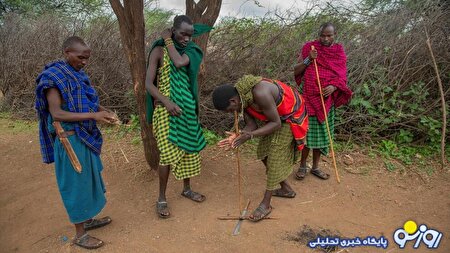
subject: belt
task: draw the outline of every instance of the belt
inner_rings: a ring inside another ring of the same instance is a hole
[[[61,138],[67,138],[67,137],[75,134],[76,132],[73,130],[68,131],[61,132],[57,135]]]

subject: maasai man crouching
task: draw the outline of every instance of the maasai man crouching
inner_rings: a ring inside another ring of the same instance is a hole
[[[181,195],[197,202],[202,202],[206,199],[204,195],[191,190],[190,178],[199,175],[201,167],[199,152],[207,145],[198,118],[198,92],[197,77],[203,54],[201,50],[191,39],[193,35],[197,35],[202,31],[195,30],[189,17],[182,15],[175,17],[173,27],[162,32],[162,38],[154,42],[149,55],[146,79],[147,98],[147,121],[153,121],[153,129],[160,155],[159,171],[159,197],[156,203],[156,210],[159,217],[167,219],[170,215],[165,194],[170,169],[177,180],[183,180],[184,188]],[[204,29],[205,25],[199,28]],[[209,31],[210,28],[203,31]]]
[[[295,79],[298,85],[301,85],[303,78],[303,93],[309,118],[309,128],[306,140],[306,146],[303,150],[299,169],[296,173],[296,179],[301,180],[306,176],[307,170],[306,160],[309,154],[309,150],[313,148],[313,164],[311,170],[312,174],[322,179],[328,179],[330,175],[319,168],[320,154],[328,155],[330,143],[325,122],[325,116],[320,96],[321,96],[317,82],[315,68],[312,63],[314,58],[316,59],[326,110],[329,127],[332,139],[334,135],[334,130],[335,108],[348,103],[351,98],[352,92],[347,86],[347,74],[346,63],[347,59],[342,45],[333,43],[336,33],[334,25],[330,23],[325,23],[320,26],[318,40],[306,43],[302,48],[301,54],[298,59],[299,63],[294,68]],[[314,46],[314,51],[310,48]]]
[[[36,107],[39,118],[39,131],[42,157],[45,163],[55,162],[55,171],[58,187],[65,207],[71,222],[75,224],[76,232],[74,244],[89,249],[99,248],[103,245],[102,241],[87,234],[86,230],[97,228],[111,223],[111,218],[94,219],[93,217],[100,213],[106,204],[105,189],[101,174],[103,168],[100,156],[102,141],[102,136],[96,125],[97,121],[111,123],[116,120],[115,115],[99,105],[99,98],[88,77],[82,69],[87,63],[91,54],[91,50],[81,38],[74,36],[66,39],[63,45],[64,60],[56,61],[46,65],[44,71],[37,77],[36,98]],[[72,163],[77,158],[81,166],[81,173],[75,170]],[[64,144],[65,140],[69,142],[68,146],[72,148],[76,157],[70,157],[71,153]],[[64,131],[59,133],[59,125]]]
[[[235,148],[241,145],[248,140],[257,137],[262,137],[257,148],[257,157],[265,164],[267,177],[267,185],[263,200],[250,216],[251,221],[259,221],[268,215],[272,209],[270,204],[272,196],[294,198],[296,194],[287,182],[287,178],[292,172],[292,166],[298,161],[299,151],[303,149],[307,130],[308,120],[303,99],[296,89],[282,82],[250,75],[247,75],[238,80],[235,86],[223,85],[216,88],[213,92],[213,103],[216,109],[230,113],[243,111],[246,125],[239,135],[228,133],[229,137],[219,142],[219,146]]]

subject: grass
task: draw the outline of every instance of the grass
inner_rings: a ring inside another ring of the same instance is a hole
[[[2,132],[7,133],[17,134],[18,133],[29,133],[36,132],[37,135],[38,124],[37,121],[31,121],[15,119],[12,117],[10,113],[6,112],[0,112],[0,128]]]
[[[435,171],[433,164],[433,162],[439,161],[440,152],[439,147],[431,145],[398,144],[391,140],[383,140],[373,147],[373,152],[377,153],[383,160],[388,171],[404,170],[411,167],[418,169],[418,171],[424,172],[429,175],[432,175]],[[447,157],[447,161],[449,161],[450,153],[450,147],[447,146],[446,151]]]
[[[415,170],[419,172],[425,173],[430,176],[435,172],[437,158],[439,155],[439,148],[427,145],[397,144],[395,141],[385,140],[378,143],[374,143],[367,145],[356,144],[356,143],[349,141],[334,141],[334,148],[337,153],[352,153],[358,151],[365,154],[370,158],[376,160],[382,160],[381,165],[384,166],[387,171],[392,172],[398,171],[403,174],[408,170]],[[246,142],[241,149],[241,152],[246,155],[253,155],[256,151],[258,143],[258,138]],[[213,145],[223,138],[212,131],[205,129],[204,130],[205,137],[209,145]],[[364,175],[370,174],[370,167],[360,168]],[[450,161],[450,148],[448,145],[446,151],[448,161]]]
[[[356,144],[350,141],[334,141],[334,148],[337,153],[350,153],[358,151],[363,153],[372,159],[377,159],[381,161],[381,165],[389,172],[404,172],[412,169],[430,176],[436,172],[437,164],[440,160],[440,152],[439,147],[427,145],[415,145],[404,143],[400,144],[391,140],[382,140],[381,142],[368,144]],[[132,117],[131,121],[128,125],[112,126],[101,125],[101,130],[105,137],[115,140],[119,140],[124,139],[128,142],[136,146],[142,145],[138,117]],[[0,112],[0,130],[4,133],[16,134],[19,133],[32,133],[37,135],[38,127],[37,121],[15,119],[9,112]],[[224,137],[204,127],[203,132],[208,145],[215,145]],[[241,149],[241,152],[246,155],[254,155],[258,142],[258,138],[246,142]],[[450,145],[447,145],[446,152],[447,161],[450,161]]]

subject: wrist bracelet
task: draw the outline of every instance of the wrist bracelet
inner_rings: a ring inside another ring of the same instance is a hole
[[[303,61],[303,63],[305,66],[309,66],[311,62],[308,56],[307,59],[306,57]]]
[[[166,46],[173,45],[173,40],[171,38],[168,38],[164,39],[164,41]]]

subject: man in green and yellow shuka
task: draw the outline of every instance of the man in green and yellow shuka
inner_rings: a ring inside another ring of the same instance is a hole
[[[199,152],[207,145],[198,119],[198,91],[197,78],[203,54],[201,49],[190,38],[212,29],[204,25],[193,25],[189,16],[181,15],[175,17],[173,27],[162,32],[162,38],[154,42],[149,53],[146,80],[147,100],[147,119],[150,124],[153,120],[153,129],[160,155],[159,172],[159,197],[156,203],[156,210],[160,218],[168,218],[170,214],[165,195],[170,169],[174,175],[176,179],[184,181],[184,188],[181,195],[197,202],[205,201],[205,196],[191,190],[190,178],[200,174],[201,165]]]

